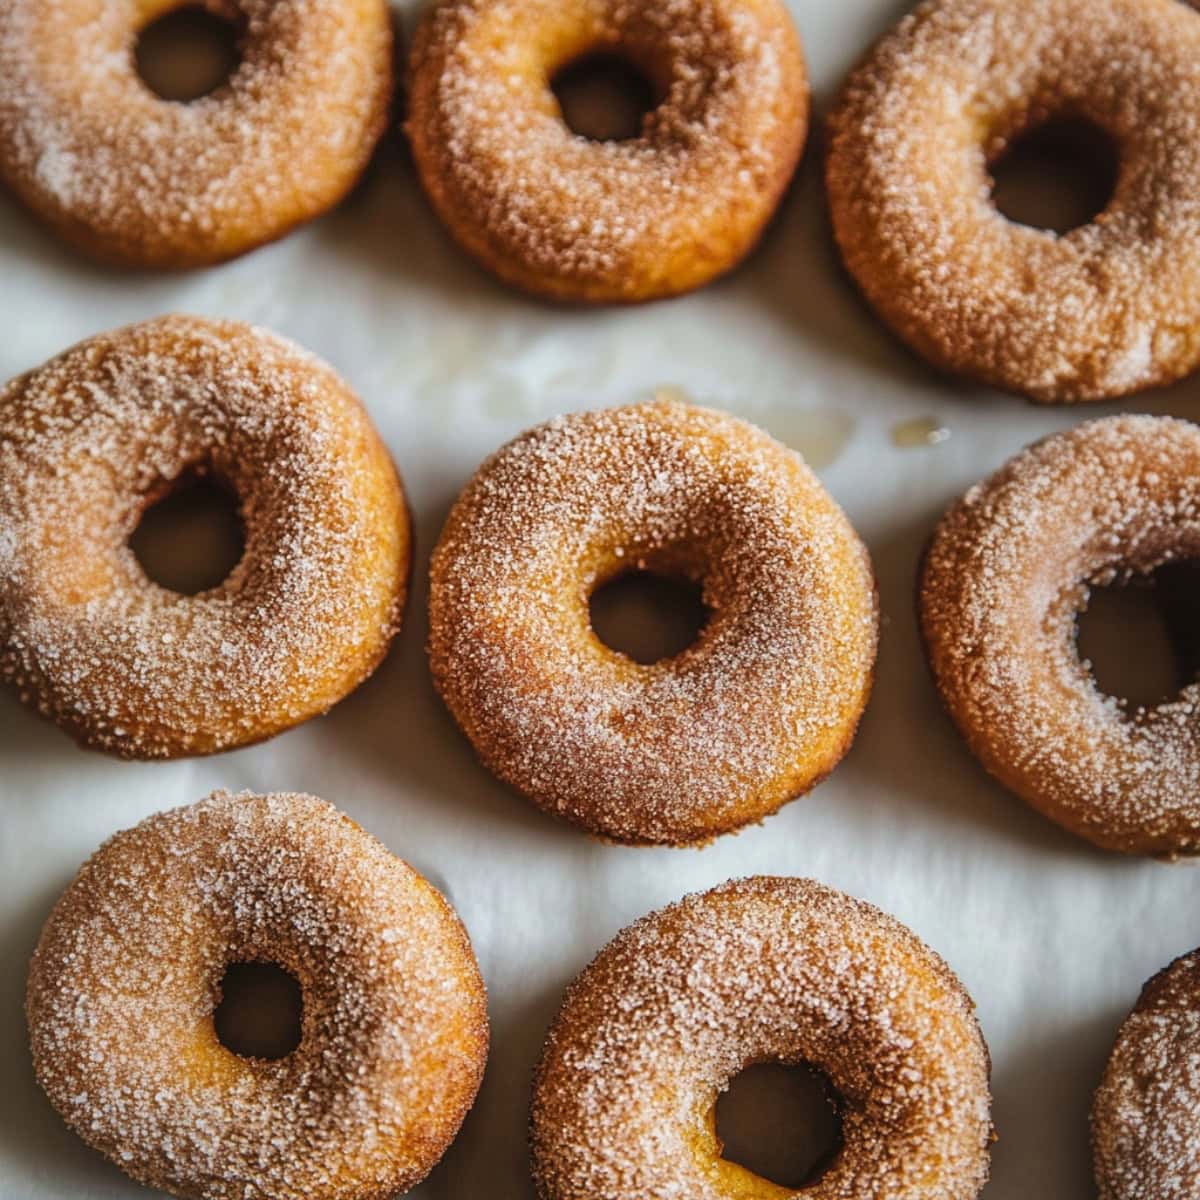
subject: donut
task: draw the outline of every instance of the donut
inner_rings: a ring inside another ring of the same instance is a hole
[[[1200,557],[1200,427],[1167,417],[1121,416],[1094,421],[1037,443],[960,498],[941,521],[928,548],[920,580],[920,620],[930,666],[941,697],[973,753],[1000,782],[1059,825],[1105,849],[1171,858],[1200,851],[1200,683],[1189,684],[1173,699],[1154,708],[1134,707],[1101,692],[1075,644],[1076,615],[1087,608],[1091,588],[1149,574],[1166,563]]]
[[[360,403],[328,366],[275,335],[233,322],[169,316],[92,338],[0,389],[0,680],[14,685],[22,700],[87,746],[129,758],[168,758],[211,753],[265,739],[327,710],[373,672],[398,628],[407,588],[411,542],[407,510],[396,471]],[[228,485],[239,498],[245,533],[245,555],[222,584],[196,596],[181,596],[150,581],[127,543],[143,512],[188,473],[206,472]]]
[[[1200,19],[1176,0],[925,0],[880,42],[851,76],[830,118],[827,181],[834,231],[847,268],[872,306],[899,336],[939,368],[1044,402],[1067,403],[1118,397],[1180,378],[1200,363],[1200,75]],[[989,169],[1022,134],[1060,118],[1080,119],[1099,128],[1115,145],[1121,163],[1112,200],[1093,221],[1061,235],[1008,221],[993,205]]]
[[[971,1200],[987,1181],[991,1133],[988,1053],[968,995],[945,963],[899,922],[870,905],[809,880],[759,876],[726,884],[646,916],[617,935],[571,985],[548,1036],[535,1076],[531,1118],[532,1167],[541,1200],[643,1200],[647,1197],[688,1197],[692,1200],[780,1200],[797,1195],[722,1157],[714,1110],[719,1095],[746,1066],[762,1062],[807,1063],[825,1073],[837,1094],[843,1145],[818,1179],[806,1182],[802,1195],[815,1200]]]
[[[675,400],[559,417],[516,438],[487,461],[465,488],[448,517],[432,558],[429,650],[434,684],[483,762],[499,778],[541,807],[603,838],[631,844],[693,844],[762,819],[830,773],[849,747],[870,691],[877,641],[877,602],[868,554],[847,519],[800,457],[742,420]],[[602,644],[590,626],[589,596],[614,576],[646,570],[699,583],[708,618],[695,642],[675,656],[646,666]]]
[[[483,983],[465,931],[450,906],[424,878],[333,806],[310,796],[217,793],[198,803],[156,815],[108,840],[87,862],[54,906],[40,937],[29,971],[26,1008],[35,1074],[55,1109],[83,1140],[145,1186],[198,1200],[387,1200],[421,1181],[446,1151],[477,1094],[487,1053],[488,1031]],[[213,1018],[226,968],[237,961],[277,963],[299,983],[302,994],[301,1041],[289,1055],[272,1060],[239,1056],[219,1042]]]
[[[751,251],[781,199],[803,150],[808,120],[808,83],[800,41],[785,7],[777,0],[439,0],[417,28],[411,54],[407,128],[421,181],[437,214],[465,250],[505,282],[542,297],[591,304],[651,300],[698,288],[731,269]],[[645,116],[640,136],[622,141],[595,141],[573,134],[549,85],[561,69],[598,54],[624,57],[647,77],[660,103]]]
[[[1200,1104],[1200,951],[1194,951],[1171,964],[1146,984],[1134,1009],[1120,1029],[1093,1104],[1091,1121],[1094,1168],[1100,1200],[1194,1200],[1200,1193],[1200,1132],[1195,1115]]]
[[[140,268],[191,268],[229,259],[282,236],[337,204],[357,181],[388,121],[393,82],[392,30],[386,0],[201,0],[202,8],[235,24],[240,34],[240,65],[217,91],[186,104],[159,98],[138,77],[134,52],[140,31],[181,4],[178,0],[7,0],[0,8],[0,178],[50,228],[73,247],[105,263]]]

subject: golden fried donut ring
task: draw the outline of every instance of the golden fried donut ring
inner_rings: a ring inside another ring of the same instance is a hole
[[[436,686],[487,768],[544,809],[609,839],[630,843],[693,844],[762,819],[814,785],[836,766],[851,742],[870,689],[877,641],[877,613],[870,559],[849,522],[798,455],[748,424],[721,413],[671,401],[562,417],[523,434],[490,458],[470,481],[450,514],[432,558],[429,655]],[[645,666],[601,643],[590,626],[588,603],[594,589],[627,570],[647,568],[700,583],[709,618],[695,643],[674,657]]]
[[[1045,402],[1073,402],[1115,397],[1180,378],[1200,363],[1200,139],[1200,19],[1176,0],[927,0],[887,35],[852,75],[831,118],[827,177],[835,234],[847,266],[870,302],[895,332],[936,365]],[[1107,132],[1119,149],[1121,164],[1115,194],[1098,218],[1062,235],[1009,222],[992,204],[988,168],[1022,132],[1060,115],[1085,119]]]
[[[157,815],[111,838],[82,868],[49,915],[29,970],[26,1009],[36,1076],[53,1105],[75,1133],[137,1181],[180,1197],[266,1197],[284,1200],[387,1200],[422,1180],[451,1143],[478,1090],[487,1053],[488,1031],[483,983],[464,928],[446,901],[424,878],[332,806],[309,796],[217,793],[202,802]],[[301,1040],[289,1055],[271,1060],[239,1056],[219,1042],[213,1019],[226,967],[237,962],[275,962],[291,974],[302,990]]]
[[[745,1066],[768,1061],[811,1064],[825,1073],[840,1096],[843,1147],[821,1176],[802,1190],[808,1200],[971,1200],[987,1181],[990,1134],[989,1056],[968,996],[947,965],[902,924],[870,905],[808,880],[760,877],[725,884],[649,915],[618,934],[571,985],[549,1034],[535,1078],[531,1126],[533,1169],[541,1200],[624,1200],[684,1196],[692,1200],[794,1200],[796,1190],[779,1186],[722,1157],[713,1114],[718,1096]]]
[[[411,541],[405,500],[394,468],[360,402],[331,369],[289,342],[239,323],[170,316],[92,338],[0,389],[0,680],[15,685],[24,701],[88,746],[131,758],[166,758],[210,753],[265,739],[329,709],[374,671],[398,628],[407,589]],[[197,596],[183,596],[150,582],[127,543],[144,510],[180,477],[195,469],[211,471],[238,493],[245,530],[244,557],[222,584]]]
[[[594,303],[647,301],[700,287],[739,263],[755,244],[793,175],[807,132],[808,86],[800,40],[782,2],[771,0],[440,0],[418,28],[411,55],[408,129],[422,182],[439,217],[466,251],[511,285],[554,299]],[[597,52],[625,55],[645,73],[662,100],[646,117],[639,138],[598,143],[572,134],[549,83],[561,68]]]
[[[1200,951],[1192,951],[1157,974],[1145,986],[1134,1009],[1121,1027],[1093,1103],[1091,1118],[1094,1168],[1100,1200],[1193,1200],[1200,1192],[1200,1138],[1197,1133],[1196,1114],[1200,1091]]]
[[[233,257],[279,237],[335,205],[357,181],[386,125],[392,89],[392,33],[386,0],[200,0],[205,9],[239,23],[241,62],[224,86],[186,105],[161,99],[141,81],[133,56],[139,32],[184,0],[7,0],[0,8],[0,178],[58,235],[93,258],[120,265],[162,268],[197,267]]]
[[[1075,646],[1075,615],[1087,607],[1090,586],[1151,572],[1169,561],[1200,557],[1200,427],[1167,417],[1123,416],[1091,422],[1033,445],[959,500],[941,521],[928,550],[920,584],[920,616],[929,661],[941,696],[973,753],[1000,782],[1067,829],[1106,849],[1169,857],[1200,852],[1200,684],[1189,684],[1172,703],[1133,711],[1100,692]]]

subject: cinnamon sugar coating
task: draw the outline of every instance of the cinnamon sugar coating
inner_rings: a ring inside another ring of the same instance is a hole
[[[161,813],[110,839],[83,867],[51,911],[30,966],[26,1006],[35,1072],[53,1106],[80,1137],[140,1183],[194,1200],[387,1200],[422,1180],[453,1139],[478,1090],[487,1053],[488,1031],[483,985],[465,930],[449,905],[425,879],[334,807],[310,796],[216,793],[198,804]],[[218,1042],[213,1017],[228,964],[259,961],[279,964],[301,984],[303,1006],[300,1043],[292,1053],[274,1061],[238,1056]]]
[[[693,844],[762,819],[814,785],[838,763],[851,741],[869,693],[877,643],[876,595],[868,554],[846,518],[799,456],[747,423],[717,412],[672,401],[560,417],[518,437],[485,463],[464,490],[447,521],[431,562],[430,661],[437,689],[488,769],[541,807],[604,837],[628,843]],[[602,644],[590,626],[588,601],[595,588],[625,571],[647,568],[698,582],[709,617],[696,642],[675,657],[645,666]]]
[[[945,963],[901,924],[872,906],[809,880],[759,877],[724,884],[645,917],[620,933],[570,986],[546,1043],[535,1077],[531,1127],[533,1170],[543,1200],[786,1200],[795,1193],[722,1158],[713,1115],[718,1096],[746,1066],[761,1062],[808,1063],[826,1074],[840,1098],[843,1147],[824,1173],[802,1191],[815,1200],[972,1200],[986,1181],[991,1133],[988,1054],[967,994]]]
[[[186,104],[160,99],[137,74],[134,51],[141,30],[179,5],[178,0],[6,0],[0,8],[0,178],[63,239],[99,260],[136,267],[183,268],[219,262],[281,236],[336,204],[358,179],[387,123],[393,84],[392,30],[386,0],[200,0],[204,8],[239,25],[241,64],[217,91]]]
[[[359,401],[329,367],[282,338],[233,322],[169,316],[92,338],[0,389],[0,679],[16,687],[25,702],[88,746],[130,758],[166,758],[215,752],[270,737],[328,709],[372,673],[398,628],[407,589],[411,548],[409,519],[396,471]],[[126,541],[148,505],[176,479],[195,469],[209,470],[230,485],[239,498],[245,531],[245,555],[223,583],[193,597],[168,591],[148,579]]]
[[[1169,857],[1200,853],[1200,686],[1191,682],[1171,701],[1146,710],[1102,693],[1075,645],[1076,615],[1087,606],[1090,587],[1149,573],[1169,562],[1200,558],[1200,427],[1167,417],[1121,416],[1091,422],[1031,446],[957,502],[942,520],[928,549],[920,585],[920,618],[930,664],[942,698],[972,751],[999,781],[1062,826],[1106,849]]]
[[[827,177],[835,235],[847,266],[870,302],[896,333],[937,366],[1046,402],[1077,402],[1116,397],[1180,378],[1200,363],[1200,46],[1200,18],[1177,0],[926,0],[875,47],[851,76],[831,117]],[[1108,134],[1119,149],[1120,167],[1114,196],[1094,221],[1061,235],[1009,222],[992,204],[989,166],[1026,130],[1059,116],[1087,119]]]
[[[411,57],[408,129],[422,182],[441,219],[465,249],[508,283],[549,298],[593,303],[645,301],[697,288],[730,269],[750,251],[774,211],[799,159],[807,131],[808,87],[800,41],[785,7],[775,0],[439,0],[417,30]],[[572,134],[549,83],[560,69],[591,53],[623,54],[644,72],[661,101],[645,118],[641,135],[625,141],[595,142]]]
[[[1144,987],[1134,1010],[1121,1026],[1093,1104],[1091,1119],[1094,1167],[1100,1200],[1193,1200],[1200,1195],[1200,952],[1192,951],[1157,974]]]

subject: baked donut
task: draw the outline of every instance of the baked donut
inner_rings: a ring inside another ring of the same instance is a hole
[[[671,400],[558,418],[518,437],[485,462],[454,505],[432,558],[429,653],[435,685],[487,768],[541,807],[607,839],[636,844],[701,842],[767,816],[831,772],[850,745],[870,689],[877,641],[876,597],[868,554],[848,521],[799,456],[742,420]],[[600,643],[589,622],[589,595],[617,575],[644,569],[700,583],[708,618],[695,643],[676,656],[646,666]]]
[[[138,77],[134,52],[140,31],[181,4],[176,0],[6,0],[0,7],[0,178],[55,232],[78,249],[101,261],[134,267],[185,268],[219,262],[276,239],[335,205],[356,183],[387,123],[393,83],[392,31],[386,0],[199,0],[203,8],[236,24],[240,35],[240,65],[217,91],[187,104],[160,99]]]
[[[816,1200],[971,1200],[987,1182],[990,1131],[989,1056],[967,993],[946,964],[903,925],[874,907],[806,879],[758,877],[725,884],[649,915],[619,933],[572,984],[550,1032],[535,1077],[531,1125],[533,1171],[542,1200],[644,1200],[648,1197],[688,1197],[692,1200],[780,1200],[797,1195],[724,1158],[714,1119],[717,1097],[746,1066],[762,1062],[807,1063],[826,1073],[839,1098],[843,1148],[802,1194]]]
[[[689,291],[730,270],[751,250],[782,197],[804,146],[808,115],[807,76],[798,35],[781,0],[439,0],[419,26],[411,53],[408,129],[419,174],[433,206],[456,240],[482,264],[510,284],[551,299],[594,303],[643,301]],[[572,134],[549,83],[561,69],[598,53],[625,57],[646,75],[659,100],[633,140],[597,142]]]
[[[1200,683],[1189,684],[1169,704],[1136,709],[1101,693],[1074,643],[1076,615],[1087,607],[1091,587],[1150,573],[1166,563],[1200,557],[1200,427],[1167,417],[1123,416],[1096,421],[1036,443],[958,501],[939,524],[926,555],[920,583],[920,620],[932,673],[942,698],[974,754],[1000,782],[1067,829],[1106,849],[1168,857],[1200,852]]]
[[[332,806],[309,796],[217,793],[197,804],[159,814],[112,838],[82,867],[49,916],[31,963],[25,1004],[36,1076],[53,1105],[75,1133],[137,1181],[177,1196],[209,1200],[387,1200],[423,1179],[451,1143],[479,1088],[489,1041],[484,988],[466,933],[450,906],[424,878]],[[237,961],[277,963],[298,981],[302,994],[301,1038],[295,1050],[281,1059],[242,1058],[219,1042],[213,1018],[226,968]]]
[[[1045,402],[1077,402],[1116,397],[1181,378],[1200,362],[1200,145],[1200,20],[1177,0],[925,0],[853,72],[830,119],[827,179],[835,235],[846,265],[867,298],[896,333],[937,366]],[[1121,161],[1114,195],[1096,219],[1063,235],[1010,222],[992,204],[989,168],[1020,135],[1060,117],[1093,123],[1115,143]]]
[[[1093,1157],[1099,1200],[1193,1200],[1200,1195],[1200,1129],[1195,1118],[1200,1101],[1200,952],[1194,951],[1164,969],[1146,984],[1134,1009],[1120,1029],[1092,1108]]]
[[[168,758],[216,752],[267,738],[329,709],[367,677],[385,654],[401,618],[410,566],[409,519],[396,471],[359,401],[331,369],[289,342],[242,324],[169,316],[95,337],[0,389],[0,679],[15,685],[22,699],[85,745],[129,758]],[[209,471],[238,494],[245,531],[245,555],[222,584],[197,596],[184,596],[150,582],[127,543],[142,514],[179,479]]]

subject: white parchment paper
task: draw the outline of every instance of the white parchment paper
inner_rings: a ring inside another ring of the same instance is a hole
[[[820,178],[820,118],[849,64],[909,6],[901,0],[792,0],[812,68],[818,123],[795,189],[759,253],[731,279],[682,300],[634,310],[565,311],[530,301],[490,281],[449,243],[427,209],[397,138],[384,148],[365,183],[341,210],[281,243],[219,269],[178,277],[119,275],[88,266],[48,238],[10,200],[0,197],[0,374],[8,378],[95,331],[171,310],[244,318],[287,334],[331,361],[362,395],[404,474],[420,542],[409,622],[379,674],[328,716],[262,746],[206,760],[137,766],[82,752],[6,694],[0,697],[0,1198],[130,1198],[144,1193],[67,1132],[37,1089],[29,1066],[21,1003],[26,963],[51,902],[101,840],[156,810],[191,802],[215,788],[312,791],[336,803],[444,889],[469,928],[490,992],[493,1048],[482,1093],[457,1142],[415,1197],[531,1198],[524,1139],[530,1071],[565,984],[622,925],[686,892],[757,871],[814,876],[893,912],[946,957],[974,996],[993,1056],[997,1143],[989,1200],[1079,1200],[1093,1194],[1087,1139],[1088,1103],[1117,1026],[1147,975],[1200,942],[1199,873],[1104,855],[1062,833],[988,781],[941,713],[920,655],[913,614],[913,577],[920,549],[946,502],[1027,442],[1115,407],[1049,411],[937,377],[885,334],[840,271],[831,245]],[[667,385],[756,421],[822,463],[820,474],[869,544],[878,574],[885,622],[876,691],[853,752],[827,783],[765,824],[699,851],[625,849],[596,844],[500,788],[481,768],[431,690],[424,655],[427,557],[453,496],[485,455],[522,428],[562,411],[638,400]],[[897,449],[889,433],[898,422],[931,415],[953,435],[938,447]],[[1200,379],[1123,407],[1196,416]]]

